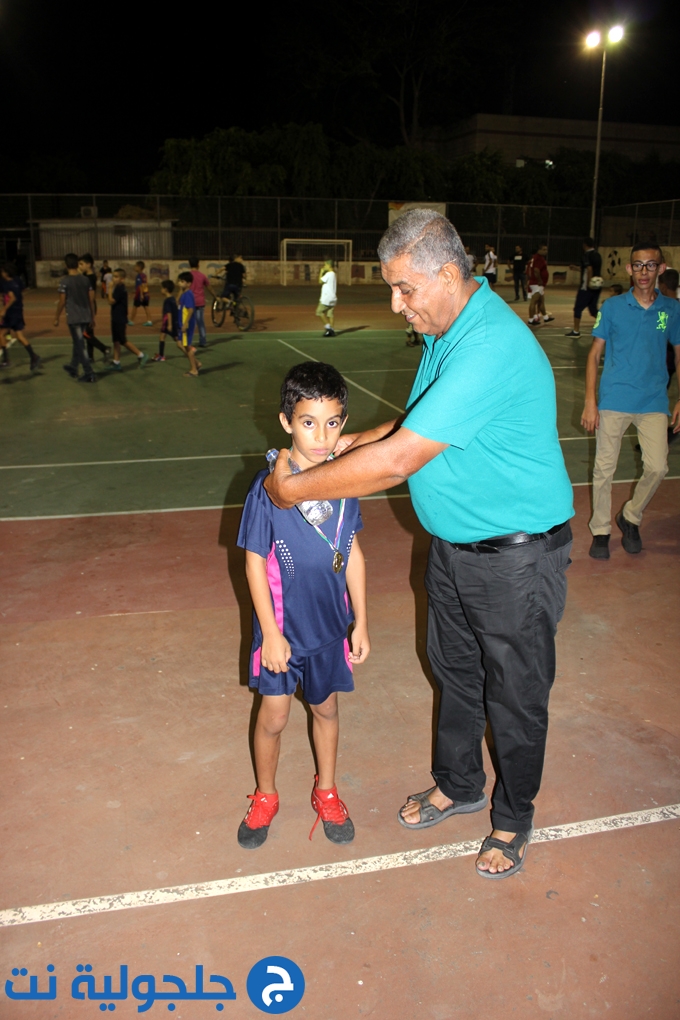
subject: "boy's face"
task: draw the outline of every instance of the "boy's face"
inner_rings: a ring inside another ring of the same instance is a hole
[[[188,282],[184,280],[179,280],[178,283],[179,287],[182,292],[184,292],[190,288],[191,284]]]
[[[113,281],[116,285],[124,282],[124,278],[121,274],[117,273],[113,273]]]
[[[161,287],[161,292],[165,298],[170,296],[170,291],[168,291],[165,287]]]
[[[347,418],[343,418],[342,404],[336,399],[321,398],[316,400],[306,399],[298,401],[293,412],[292,419],[289,423],[283,413],[279,415],[282,427],[293,438],[293,458],[303,470],[323,463],[334,450]]]

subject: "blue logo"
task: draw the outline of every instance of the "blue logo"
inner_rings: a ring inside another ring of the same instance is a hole
[[[252,967],[247,979],[247,991],[252,1003],[264,1013],[273,1014],[287,1013],[298,1005],[304,995],[305,981],[301,970],[294,962],[284,957],[274,956],[262,959]]]

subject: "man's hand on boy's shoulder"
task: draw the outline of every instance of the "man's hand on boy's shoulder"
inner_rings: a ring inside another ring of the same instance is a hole
[[[264,487],[271,501],[280,509],[289,509],[295,506],[296,500],[291,501],[286,499],[284,494],[286,481],[287,478],[294,477],[289,465],[288,450],[281,451],[277,459],[274,471],[267,476],[264,481]],[[281,453],[285,454],[283,457]]]
[[[371,649],[367,626],[363,625],[355,625],[350,638],[352,652],[349,653],[349,661],[353,664],[359,664],[364,662],[367,658]]]

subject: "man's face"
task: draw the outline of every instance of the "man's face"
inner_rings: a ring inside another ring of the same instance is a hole
[[[538,254],[545,258],[547,257],[547,252],[548,250],[546,245],[539,247],[538,252]]]
[[[666,271],[666,264],[662,260],[660,251],[654,248],[635,251],[632,263],[627,264],[626,269],[633,281],[634,287],[644,293],[650,293],[654,290],[658,275]]]
[[[392,292],[391,303],[392,311],[403,315],[407,322],[411,324],[416,332],[437,336],[449,328],[455,316],[453,312],[453,293],[460,285],[460,276],[458,268],[450,263],[443,267],[434,278],[413,269],[409,255],[404,255],[389,262],[381,264],[383,278],[390,287]]]
[[[521,246],[517,245],[515,247],[515,253],[517,254],[521,254],[522,252]]]

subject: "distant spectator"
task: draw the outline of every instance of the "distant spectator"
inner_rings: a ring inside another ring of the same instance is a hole
[[[470,271],[473,276],[475,275],[477,262],[476,256],[472,253],[469,246],[465,246],[464,249],[467,261],[470,267]]]
[[[94,361],[94,352],[95,346],[104,356],[105,363],[112,348],[105,345],[95,336],[93,324],[89,324],[84,333],[89,360]],[[79,271],[87,278],[94,293],[96,296],[97,281],[97,277],[94,271],[94,262],[91,254],[87,253],[80,257],[78,265]],[[97,312],[97,304],[95,295],[94,306],[95,316]]]
[[[326,260],[319,273],[319,282],[322,286],[318,306],[315,314],[322,319],[324,326],[324,337],[332,337],[336,335],[334,329],[334,310],[337,303],[337,278],[332,260]]]
[[[107,260],[105,258],[99,271],[100,277],[100,289],[102,298],[106,298],[107,290],[107,276],[111,274],[111,269]]]
[[[222,298],[229,300],[238,298],[241,294],[244,283],[247,270],[245,265],[239,256],[230,255],[227,263],[224,268],[224,278],[225,280],[222,294]]]
[[[216,296],[210,287],[208,277],[198,269],[200,264],[198,258],[190,258],[189,262],[192,279],[191,290],[194,297],[195,307],[193,315],[194,327],[198,325],[199,337],[199,346],[203,348],[207,346],[207,336],[205,324],[205,290],[210,293],[214,301]],[[192,365],[191,375],[198,374]]]
[[[163,297],[162,316],[158,353],[153,358],[153,362],[165,362],[165,348],[166,336],[175,341],[179,339],[178,308],[174,292],[175,286],[173,280],[164,280],[161,284],[161,293]]]
[[[78,269],[78,256],[70,252],[64,258],[67,274],[61,279],[58,290],[59,296],[54,323],[54,328],[58,327],[62,311],[66,308],[66,317],[72,340],[72,357],[70,362],[62,367],[68,374],[79,381],[92,383],[97,381],[90,361],[85,350],[84,333],[88,326],[94,327],[96,315],[95,310],[95,297],[90,282]],[[81,364],[83,373],[78,380],[78,368]]]
[[[498,259],[493,245],[485,244],[485,253],[483,274],[492,290],[495,290],[497,278],[497,267]]]
[[[547,313],[544,298],[544,291],[549,279],[549,274],[547,266],[547,245],[542,243],[527,264],[527,278],[530,301],[528,321],[530,325],[539,325],[543,322],[553,321],[554,317]]]
[[[598,302],[602,285],[601,271],[602,267],[602,258],[595,248],[593,239],[589,236],[583,240],[583,254],[580,266],[570,265],[570,269],[581,271],[581,284],[576,296],[573,314],[573,328],[564,335],[575,339],[580,337],[580,324],[583,311],[587,309],[594,320],[597,316],[598,310]]]
[[[107,299],[111,307],[111,328],[113,348],[113,359],[107,366],[108,371],[123,372],[120,362],[121,346],[123,346],[137,357],[139,366],[142,369],[148,360],[148,355],[140,351],[126,336],[126,325],[128,321],[128,302],[127,289],[125,285],[125,271],[117,268],[113,274],[112,285],[107,294]]]
[[[136,272],[135,281],[135,289],[133,303],[133,311],[131,316],[127,321],[127,325],[134,325],[138,307],[143,309],[147,319],[142,323],[146,327],[152,327],[153,323],[150,317],[149,310],[149,305],[150,299],[147,275],[144,271],[145,267],[144,261],[140,260],[136,262],[134,267]]]
[[[41,368],[41,360],[24,334],[25,324],[23,314],[23,292],[25,284],[18,274],[16,267],[10,263],[5,263],[0,270],[0,289],[4,311],[0,307],[0,315],[5,315],[0,321],[0,346],[2,350],[2,367],[9,366],[9,359],[7,353],[7,336],[8,332],[14,336],[24,348],[29,356],[31,372]]]
[[[515,245],[515,252],[512,260],[508,262],[508,266],[513,270],[513,280],[515,292],[515,301],[520,301],[519,292],[521,286],[523,300],[527,301],[526,281],[527,283],[526,268],[527,259],[520,245]]]

